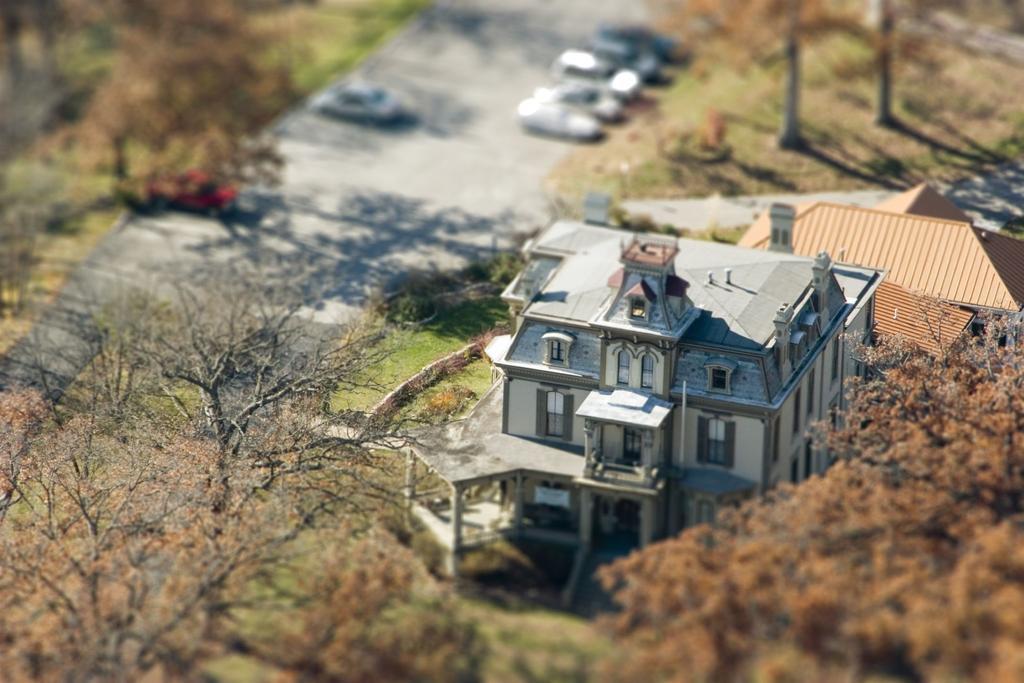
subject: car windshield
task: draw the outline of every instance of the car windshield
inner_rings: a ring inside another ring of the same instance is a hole
[[[599,94],[594,90],[584,90],[571,91],[569,100],[587,104],[594,104],[599,98]]]
[[[387,98],[386,92],[378,88],[359,87],[346,89],[341,92],[341,99],[346,102],[371,105],[383,103]]]

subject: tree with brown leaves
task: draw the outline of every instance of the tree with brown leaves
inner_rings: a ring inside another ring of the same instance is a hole
[[[725,49],[734,61],[767,60],[783,48],[786,64],[786,72],[782,120],[778,141],[779,146],[787,150],[801,147],[799,108],[801,81],[801,46],[805,43],[818,39],[839,28],[850,27],[853,15],[844,7],[825,0],[696,0],[688,3],[667,2],[665,26],[691,40],[705,40],[711,36],[721,39],[715,49]]]
[[[116,59],[110,75],[91,99],[80,128],[81,134],[110,150],[115,176],[122,181],[132,172],[133,160],[142,165],[142,175],[163,174],[197,166],[223,178],[242,181],[274,179],[279,161],[272,142],[259,134],[296,94],[288,72],[265,53],[272,36],[254,24],[234,0],[141,0],[109,0],[116,38]]]
[[[852,395],[846,427],[827,436],[838,462],[830,470],[795,487],[787,485],[724,516],[715,528],[699,527],[636,554],[612,567],[604,576],[624,609],[607,623],[624,646],[622,659],[608,666],[611,680],[858,680],[874,675],[913,680],[1019,681],[1024,672],[1024,488],[1024,348],[1004,341],[1015,331],[993,322],[984,341],[966,339],[938,359],[896,341],[864,354],[873,374]]]

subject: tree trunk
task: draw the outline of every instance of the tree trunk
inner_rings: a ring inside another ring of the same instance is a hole
[[[786,50],[787,56],[787,71],[783,118],[778,144],[782,149],[795,149],[801,147],[801,139],[799,121],[799,96],[800,78],[799,47],[794,23],[788,37]]]
[[[114,155],[114,175],[117,182],[125,180],[128,175],[128,165],[126,149],[126,140],[122,137],[115,137],[112,142]]]
[[[0,40],[4,48],[4,58],[9,87],[13,90],[21,81],[24,69],[21,47],[22,20],[17,7],[9,7],[4,10],[0,10],[0,27],[2,27],[2,36]]]
[[[892,56],[893,24],[894,20],[889,0],[881,0],[878,18],[878,34],[879,45],[877,57],[878,67],[878,91],[877,108],[875,120],[876,124],[883,126],[892,126],[895,122],[891,106],[892,74]]]

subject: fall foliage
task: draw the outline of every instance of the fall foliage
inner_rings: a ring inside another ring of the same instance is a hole
[[[279,161],[271,141],[257,135],[296,96],[285,65],[275,65],[261,47],[272,43],[272,34],[248,21],[244,10],[233,0],[195,0],[126,2],[111,0],[118,50],[112,72],[91,99],[80,127],[82,135],[101,144],[96,149],[108,149],[116,177],[124,179],[132,172],[131,162],[136,157],[143,166],[141,174],[174,171],[197,165],[225,177],[241,180],[272,180]]]
[[[234,269],[227,280],[204,280],[212,293],[203,298],[183,289],[167,300],[134,293],[98,312],[81,332],[95,356],[58,407],[30,392],[0,393],[0,644],[5,680],[197,680],[224,656],[243,654],[283,680],[374,681],[385,671],[389,680],[443,681],[475,678],[481,646],[473,628],[458,616],[449,591],[429,574],[401,542],[408,539],[391,471],[370,451],[375,439],[389,435],[383,425],[369,425],[358,413],[332,414],[324,406],[337,386],[351,384],[361,366],[360,334],[350,331],[346,341],[318,339],[296,315],[300,299],[279,281],[261,287]],[[272,617],[273,629],[257,627]]]
[[[859,680],[873,674],[911,680],[1019,681],[1024,677],[1024,480],[1024,348],[1004,343],[1010,331],[991,321],[985,340],[966,339],[937,359],[894,341],[864,353],[874,377],[854,389],[846,427],[827,436],[837,462],[830,470],[795,487],[786,485],[723,516],[716,528],[697,527],[615,564],[603,579],[617,587],[623,610],[607,623],[624,645],[623,656],[606,671],[611,680]]]

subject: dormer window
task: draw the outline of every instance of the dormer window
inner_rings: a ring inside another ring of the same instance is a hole
[[[644,299],[640,297],[632,297],[630,304],[630,317],[636,319],[642,319],[646,318],[647,307]]]
[[[567,333],[558,331],[551,331],[542,335],[542,341],[544,345],[544,355],[543,362],[548,365],[562,366],[566,368],[569,364],[569,357],[572,343],[574,340],[573,336]]]
[[[552,363],[558,362],[559,363],[564,363],[565,358],[564,351],[564,346],[562,342],[558,340],[551,340],[550,343],[549,358]]]
[[[731,393],[732,374],[736,368],[736,363],[730,359],[722,358],[716,358],[708,361],[705,365],[707,372],[707,385],[709,391],[721,393]]]

